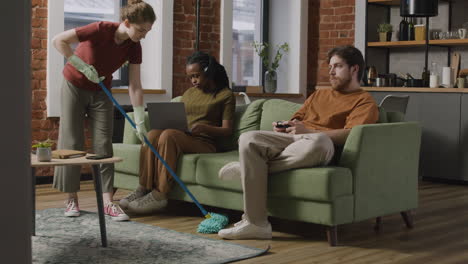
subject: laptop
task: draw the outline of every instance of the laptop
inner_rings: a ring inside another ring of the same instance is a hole
[[[148,103],[147,106],[150,125],[150,129],[177,129],[186,132],[190,132],[188,125],[185,109],[184,102],[155,102],[153,103]]]

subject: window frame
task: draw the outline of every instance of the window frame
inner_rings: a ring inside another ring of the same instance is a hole
[[[269,24],[269,0],[261,0],[261,4],[260,9],[261,14],[260,19],[256,22],[260,22],[260,38],[259,42],[268,42]],[[260,58],[256,54],[254,50],[254,66],[253,64],[254,71],[254,77],[258,83],[257,85],[260,86],[264,84],[264,74],[266,70]],[[232,88],[236,90],[235,88],[245,87],[245,85],[235,85]],[[230,70],[233,66],[233,55],[231,52],[231,60]],[[235,83],[231,75],[231,83]],[[233,38],[232,31],[231,29],[231,34],[230,38]],[[232,70],[230,73],[232,74]],[[255,75],[258,74],[258,76]]]

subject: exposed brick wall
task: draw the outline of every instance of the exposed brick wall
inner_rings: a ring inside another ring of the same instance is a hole
[[[58,118],[47,118],[46,108],[47,110],[46,101],[47,90],[46,83],[47,34],[47,0],[32,0],[32,18],[31,22],[32,26],[31,51],[31,69],[32,109],[32,122],[31,126],[32,130],[32,142],[37,141],[43,141],[49,139],[56,141],[58,136]],[[43,168],[36,170],[37,175],[52,175],[54,171],[50,168]]]
[[[308,48],[307,57],[308,55],[307,64],[307,96],[314,91],[317,84],[318,59],[319,47],[319,39],[320,11],[320,1],[309,1],[308,26]]]
[[[174,41],[173,46],[173,96],[175,97],[183,94],[183,92],[189,88],[190,84],[186,76],[185,71],[186,58],[195,51],[196,35],[196,0],[174,0],[174,26],[173,37]],[[220,44],[220,10],[221,0],[201,0],[200,7],[200,38],[199,49],[212,55],[219,60]]]
[[[316,66],[309,63],[309,69],[313,74],[315,71],[316,79],[312,76],[308,75],[308,89],[312,89],[315,85],[328,85],[328,65],[326,60],[327,52],[335,46],[354,44],[355,16],[355,0],[322,0],[320,1],[309,1],[309,16],[309,23],[315,23],[319,22],[318,29],[318,53],[315,58],[313,52],[317,49],[310,46],[317,45],[316,34],[309,29],[309,50],[308,59],[312,60],[312,64],[316,61]],[[314,8],[318,8],[319,18],[314,17]]]

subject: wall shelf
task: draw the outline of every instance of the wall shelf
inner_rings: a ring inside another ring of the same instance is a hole
[[[417,87],[377,87],[361,86],[362,89],[366,91],[373,92],[410,92],[431,93],[468,93],[468,88],[439,88]],[[327,85],[320,85],[322,86],[317,86],[316,89],[331,89],[331,86]]]
[[[368,47],[392,48],[403,47],[423,47],[425,44],[425,40],[423,41],[403,41],[381,42],[368,42]],[[431,40],[429,41],[429,45],[440,46],[468,46],[468,39],[445,39],[443,40]]]
[[[445,39],[443,40],[430,40],[429,43],[431,45],[450,46],[468,46],[468,39]]]
[[[368,3],[371,4],[383,5],[392,6],[399,6],[400,4],[400,0],[368,0]],[[442,1],[448,2],[451,0],[443,0]]]
[[[400,0],[368,0],[368,3],[371,4],[376,4],[387,5],[396,6],[400,5]]]
[[[393,41],[389,42],[368,42],[368,47],[381,47],[385,48],[400,47],[416,47],[423,46],[425,45],[425,41]]]

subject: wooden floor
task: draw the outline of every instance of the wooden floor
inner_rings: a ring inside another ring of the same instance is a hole
[[[420,207],[413,212],[415,229],[407,230],[399,214],[383,217],[382,222],[382,229],[378,234],[373,230],[374,220],[340,226],[338,232],[340,247],[329,247],[326,238],[324,227],[318,225],[287,221],[278,219],[271,219],[274,231],[272,240],[261,241],[247,240],[233,242],[254,247],[265,248],[270,244],[271,248],[269,253],[263,256],[243,261],[238,263],[324,263],[328,264],[339,263],[398,263],[402,264],[411,263],[468,263],[468,186],[440,184],[436,183],[420,182]],[[215,239],[220,239],[215,235],[196,234],[196,228],[203,219],[194,204],[188,203],[171,201],[167,210],[157,215],[142,217],[131,217],[134,221],[158,226],[182,232],[200,235]],[[37,190],[37,209],[63,207],[64,195],[52,189],[50,185],[38,185]],[[92,182],[84,182],[81,187],[80,198],[80,206],[81,210],[96,211],[96,202]],[[231,222],[239,221],[241,213],[236,211],[228,211],[217,208],[209,208],[208,211],[229,213]],[[128,192],[119,189],[114,198],[119,199]]]

